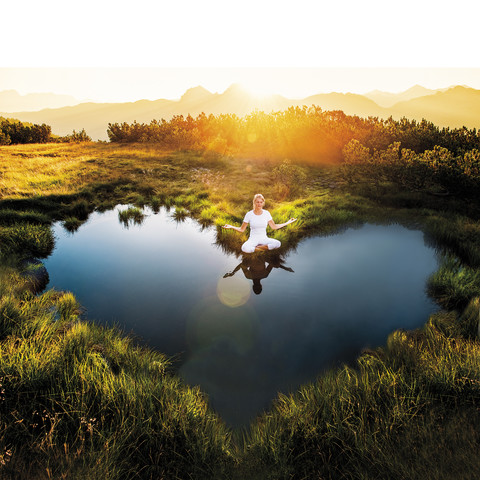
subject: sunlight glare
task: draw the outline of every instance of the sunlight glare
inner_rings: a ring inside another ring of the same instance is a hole
[[[239,276],[228,278],[227,279],[221,278],[217,285],[217,291],[218,297],[223,304],[233,308],[238,307],[246,303],[250,296],[251,291],[250,284],[246,279]]]
[[[253,97],[257,99],[264,99],[269,97],[275,94],[273,90],[274,88],[268,76],[256,76],[258,77],[248,79],[241,82],[239,84],[243,90],[244,90]]]
[[[192,311],[188,319],[187,334],[187,340],[190,346],[196,348],[204,352],[226,341],[238,351],[243,354],[252,349],[256,335],[256,326],[258,322],[258,318],[254,310],[250,307],[246,306],[242,308],[231,309],[221,303],[214,297],[207,297],[200,302]]]

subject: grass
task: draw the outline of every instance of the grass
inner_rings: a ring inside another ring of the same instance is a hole
[[[173,218],[177,221],[181,221],[185,220],[188,216],[188,210],[181,206],[176,206],[175,209],[174,213],[172,214]]]
[[[27,223],[16,223],[11,225],[0,227],[0,237],[1,253],[4,257],[13,255],[27,257],[45,258],[53,251],[54,245],[54,238],[49,225],[42,225]]]
[[[251,467],[253,478],[275,479],[292,478],[384,478],[394,479],[417,478],[474,478],[480,462],[467,456],[478,448],[480,419],[477,409],[477,402],[480,391],[480,352],[477,342],[471,340],[476,334],[476,323],[471,317],[478,319],[478,300],[463,317],[446,322],[444,313],[432,318],[421,331],[392,333],[386,347],[362,355],[358,360],[358,368],[344,367],[326,374],[315,383],[304,387],[296,394],[279,397],[272,411],[253,425],[245,441],[246,445],[244,462]],[[438,442],[445,446],[446,450],[438,448]]]
[[[226,470],[231,461],[229,450],[229,434],[223,423],[208,410],[205,399],[199,389],[186,386],[170,373],[170,363],[163,355],[134,346],[129,338],[113,329],[107,329],[79,320],[80,307],[72,294],[50,291],[37,297],[27,295],[20,299],[13,296],[4,296],[0,304],[2,359],[0,374],[3,391],[0,451],[10,451],[11,455],[2,470],[2,478],[72,478],[71,474],[82,478],[174,478],[176,474],[193,478],[211,478]]]
[[[164,151],[154,146],[87,144],[0,146],[0,253],[0,474],[1,478],[136,479],[304,479],[309,478],[418,479],[476,478],[478,469],[480,374],[480,350],[478,341],[480,242],[478,222],[480,210],[475,202],[402,190],[393,184],[372,184],[367,177],[350,185],[336,167],[304,166],[308,179],[294,198],[287,199],[270,178],[276,162],[187,152]],[[425,239],[441,253],[443,261],[428,283],[429,292],[445,309],[426,320],[425,328],[413,332],[393,331],[385,347],[363,353],[356,365],[331,371],[292,395],[279,396],[273,407],[244,432],[231,432],[208,407],[208,400],[200,390],[183,384],[175,375],[168,357],[137,346],[130,337],[116,330],[103,328],[82,319],[82,309],[72,292],[42,291],[45,275],[42,264],[31,259],[47,257],[55,245],[50,225],[60,220],[68,231],[75,231],[92,213],[127,204],[131,206],[118,214],[128,223],[141,220],[143,206],[172,209],[171,215],[180,221],[188,216],[217,229],[217,243],[227,251],[237,253],[247,235],[220,228],[224,223],[240,224],[256,192],[262,192],[277,224],[296,216],[298,222],[270,234],[281,240],[283,253],[309,235],[328,235],[365,222],[382,223],[395,222],[425,231]]]
[[[9,225],[17,223],[45,224],[50,224],[51,219],[45,214],[40,212],[32,211],[19,211],[12,209],[4,209],[0,211],[0,225]]]
[[[77,218],[72,216],[73,217],[68,217],[63,221],[63,225],[66,230],[72,233],[78,230],[78,229],[84,222],[81,220]]]
[[[427,287],[429,294],[439,302],[445,309],[460,309],[464,308],[472,298],[480,296],[480,271],[463,264],[458,258],[451,255],[445,255],[439,269],[429,278]]]
[[[128,209],[124,210],[118,212],[118,216],[119,220],[123,223],[126,228],[132,223],[136,225],[141,225],[145,217],[145,215],[141,209],[137,207],[129,207]]]

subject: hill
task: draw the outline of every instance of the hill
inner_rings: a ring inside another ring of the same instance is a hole
[[[457,86],[444,91],[440,91],[434,94],[395,104],[391,109],[393,118],[399,118],[403,116],[410,118],[420,119],[423,117],[439,126],[448,126],[454,128],[460,128],[463,126],[470,128],[480,128],[480,90],[476,90],[471,88],[461,86]]]
[[[320,94],[308,97],[298,102],[299,105],[316,105],[322,108],[322,110],[342,110],[346,115],[373,116],[382,116],[382,110],[380,106],[373,101],[361,95],[349,93],[330,93],[328,94]]]
[[[81,102],[72,96],[66,95],[60,95],[52,93],[34,93],[23,95],[14,90],[6,90],[0,92],[0,111],[5,113],[23,111],[36,111],[48,108],[58,108],[76,105]]]
[[[412,100],[412,99],[420,97],[434,94],[441,90],[431,90],[419,85],[416,85],[403,92],[397,93],[384,92],[376,90],[363,95],[372,100],[380,106],[385,107],[391,107],[399,102]]]
[[[258,98],[243,90],[241,86],[234,84],[220,94],[210,92],[202,87],[195,87],[187,90],[180,100],[143,100],[125,103],[83,103],[79,105],[45,109],[40,111],[0,113],[0,116],[13,117],[22,121],[40,124],[45,123],[51,126],[54,134],[66,135],[84,128],[92,139],[107,140],[107,131],[108,123],[138,122],[147,123],[154,119],[170,119],[175,115],[189,115],[196,116],[202,112],[215,114],[230,113],[243,116],[255,110],[260,110],[268,113],[285,109],[291,106],[317,105],[324,110],[343,110],[347,115],[370,116],[385,118],[391,116],[396,119],[403,117],[420,121],[424,118],[439,126],[456,127],[480,128],[480,91],[466,87],[458,86],[442,91],[433,91],[417,86],[401,94],[391,94],[390,100],[394,98],[408,98],[389,107],[383,107],[367,96],[355,94],[332,93],[315,95],[302,99],[289,99],[279,95]]]

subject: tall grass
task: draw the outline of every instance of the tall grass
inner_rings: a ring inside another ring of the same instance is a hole
[[[11,451],[10,460],[0,467],[2,478],[120,478],[223,478],[231,464],[230,435],[222,422],[207,409],[206,399],[198,388],[188,387],[170,373],[169,361],[164,355],[137,347],[122,333],[79,320],[80,307],[71,294],[50,291],[40,296],[19,298],[11,295],[2,297],[0,305],[0,338],[2,350],[0,366],[0,379],[4,393],[1,405],[0,452]]]
[[[0,227],[0,251],[1,255],[14,255],[28,257],[36,257],[43,258],[48,256],[52,251],[54,247],[54,237],[49,225],[42,225],[27,223],[15,223],[11,225]]]
[[[480,295],[480,271],[466,265],[456,257],[451,254],[447,254],[443,258],[439,269],[429,277],[427,284],[428,293],[440,303],[445,309],[461,309],[465,307],[472,298]]]
[[[51,222],[51,218],[47,215],[43,213],[32,210],[22,211],[7,208],[0,210],[0,225],[9,225],[21,223],[40,224],[48,224]]]
[[[63,226],[67,231],[72,233],[78,230],[80,226],[85,222],[75,217],[67,217],[63,222]]]
[[[224,213],[219,210],[217,206],[211,205],[201,209],[201,210],[198,217],[199,221],[204,225],[211,225]]]
[[[295,394],[280,396],[272,410],[253,425],[245,440],[244,460],[254,473],[252,478],[278,479],[297,478],[387,478],[391,479],[418,478],[474,478],[480,463],[478,457],[471,454],[477,447],[480,436],[477,429],[480,424],[480,417],[476,411],[480,390],[480,347],[478,342],[464,338],[465,328],[472,337],[477,326],[471,317],[478,319],[478,300],[463,317],[446,319],[444,313],[433,317],[423,330],[412,332],[396,332],[391,335],[385,348],[363,354],[358,360],[358,368],[345,367],[328,373]],[[438,448],[438,442],[447,447],[447,451]]]
[[[131,224],[139,225],[144,221],[145,215],[141,209],[137,207],[132,207],[132,206],[127,209],[118,212],[119,221],[123,223],[126,228]]]
[[[184,221],[188,216],[188,211],[183,207],[181,206],[177,206],[176,205],[175,210],[172,215],[173,218],[178,221]]]

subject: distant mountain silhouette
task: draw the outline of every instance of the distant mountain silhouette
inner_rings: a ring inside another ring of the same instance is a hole
[[[204,102],[209,99],[214,95],[202,86],[198,86],[189,89],[184,93],[180,100],[183,102],[198,103]]]
[[[439,126],[448,126],[453,128],[465,126],[469,128],[480,128],[480,90],[476,90],[471,88],[461,86],[457,86],[444,91],[440,91],[432,95],[417,98],[404,102],[400,102],[396,104],[390,109],[394,118],[404,117],[419,119],[423,117]]]
[[[36,111],[47,108],[59,108],[67,106],[77,105],[81,102],[72,96],[66,95],[61,95],[50,93],[33,93],[24,95],[20,95],[17,91],[13,90],[0,91],[0,112]]]
[[[316,105],[320,107],[324,110],[341,110],[348,115],[373,116],[381,116],[381,108],[373,101],[361,95],[349,93],[331,93],[327,94],[320,94],[308,97],[298,102],[299,104]]]
[[[403,92],[397,93],[384,92],[377,90],[368,93],[364,95],[366,97],[372,100],[380,106],[383,107],[390,107],[399,102],[403,101],[407,101],[416,98],[437,93],[439,91],[443,91],[446,89],[440,90],[431,90],[419,85],[416,85]]]
[[[107,140],[108,123],[138,122],[147,123],[154,119],[169,119],[176,115],[191,115],[195,117],[202,112],[215,114],[230,113],[243,116],[257,110],[268,113],[285,109],[291,106],[316,105],[325,110],[343,110],[346,114],[364,117],[373,116],[386,119],[391,116],[396,119],[403,117],[420,121],[424,118],[439,126],[480,128],[480,90],[460,86],[438,91],[433,91],[416,86],[400,94],[389,94],[391,99],[407,98],[387,108],[379,105],[373,100],[365,95],[336,93],[314,95],[303,99],[288,99],[279,95],[258,98],[245,91],[240,85],[234,84],[222,93],[212,93],[200,86],[189,89],[179,100],[142,100],[126,103],[83,103],[78,105],[37,111],[2,113],[0,115],[34,123],[45,123],[52,126],[52,130],[55,134],[64,135],[83,128],[95,140]]]

